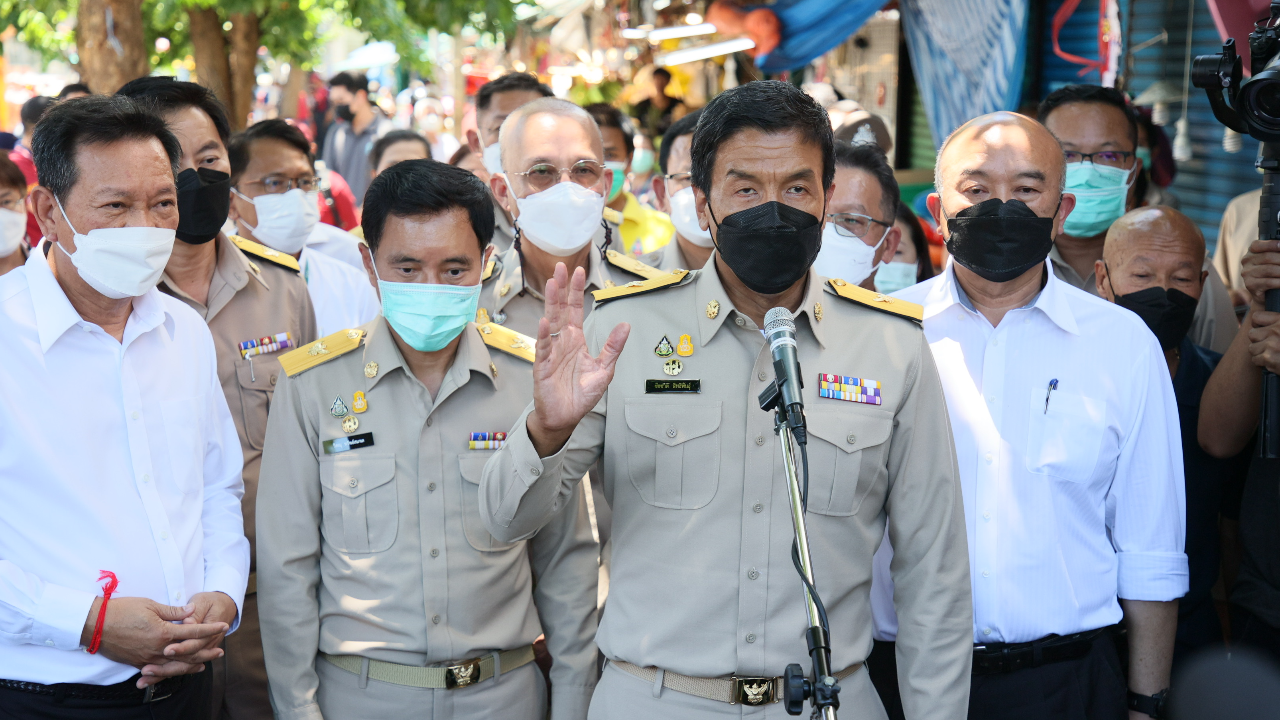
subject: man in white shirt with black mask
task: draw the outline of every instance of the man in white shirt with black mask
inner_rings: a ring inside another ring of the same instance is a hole
[[[1185,552],[1185,496],[1179,422],[1171,380],[1159,343],[1136,314],[1074,288],[1054,275],[1046,258],[1076,199],[1063,191],[1064,157],[1060,143],[1038,122],[1006,111],[976,118],[955,131],[941,147],[929,208],[943,232],[952,260],[941,275],[893,295],[924,306],[924,330],[941,376],[959,463],[969,542],[975,643],[969,716],[986,720],[1104,718],[1160,717],[1168,685],[1179,599],[1188,590],[1188,561]],[[893,587],[886,581],[890,553],[886,544],[876,558],[877,637],[895,622],[883,600]],[[1123,618],[1129,657],[1127,690],[1113,637]]]
[[[175,177],[182,149],[163,121],[125,97],[98,95],[57,104],[41,121],[32,144],[40,184],[32,191],[34,212],[47,243],[0,281],[0,388],[6,409],[0,424],[0,634],[0,718],[137,719],[202,717],[207,710],[208,674],[195,675],[224,652],[218,647],[224,635],[237,626],[249,571],[249,548],[241,527],[242,459],[237,434],[219,383],[213,340],[205,323],[191,308],[155,289],[173,246],[179,218]]]

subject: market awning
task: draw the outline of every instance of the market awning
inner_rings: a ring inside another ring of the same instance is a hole
[[[395,49],[394,43],[387,41],[370,43],[350,52],[346,59],[334,66],[335,71],[358,70],[386,66],[395,64],[400,58]]]

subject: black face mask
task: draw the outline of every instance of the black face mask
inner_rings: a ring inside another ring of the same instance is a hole
[[[950,234],[945,247],[958,263],[987,280],[994,282],[1004,282],[1014,279],[1036,265],[1044,262],[1052,248],[1054,217],[1040,218],[1021,200],[1002,201],[998,198],[993,198],[962,210],[953,218],[944,217]]]
[[[338,119],[349,123],[353,120],[354,114],[350,108],[349,104],[336,104],[333,106],[335,117]]]
[[[1123,295],[1114,295],[1116,304],[1136,313],[1156,336],[1162,349],[1166,351],[1177,346],[1187,334],[1192,324],[1198,300],[1174,288],[1151,287],[1139,291]]]
[[[188,168],[177,175],[178,206],[180,217],[175,237],[189,244],[203,244],[217,236],[228,216],[230,201],[230,176],[226,173],[206,168]]]
[[[748,288],[760,294],[771,295],[783,292],[805,276],[821,248],[821,225],[819,219],[808,213],[775,200],[732,214],[717,222],[716,249],[727,265]]]

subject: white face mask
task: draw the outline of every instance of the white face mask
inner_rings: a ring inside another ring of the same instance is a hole
[[[17,250],[25,238],[27,219],[26,213],[0,208],[0,257],[7,257]]]
[[[705,248],[712,247],[713,243],[711,233],[700,227],[696,209],[696,203],[693,188],[688,187],[671,195],[669,199],[672,211],[671,220],[678,234],[685,239],[697,246]]]
[[[83,280],[95,290],[108,298],[121,299],[140,296],[156,286],[170,257],[177,230],[153,227],[98,228],[82,235],[72,226],[77,252],[68,254],[59,241],[55,243],[71,260]],[[70,221],[56,196],[55,201],[70,227]]]
[[[918,268],[916,263],[894,261],[887,263],[882,263],[877,270],[874,280],[874,284],[877,291],[887,295],[916,284],[918,273]]]
[[[824,227],[821,248],[814,262],[814,267],[818,274],[826,277],[842,279],[853,284],[859,284],[869,276],[874,268],[874,256],[886,239],[888,227],[875,246],[869,246],[860,238],[843,236],[836,232],[834,223],[828,221]]]
[[[249,225],[242,217],[239,221],[260,242],[280,252],[295,255],[303,249],[310,234],[319,220],[318,192],[304,192],[299,187],[280,194],[264,194],[251,199],[232,188],[233,192],[242,199],[255,205],[258,223],[256,227]]]
[[[491,175],[503,172],[501,162],[500,144],[496,142],[484,148],[482,155],[482,161],[485,168]]]
[[[515,200],[519,214],[516,221],[522,237],[549,254],[562,257],[574,254],[588,244],[601,224],[605,198],[598,193],[572,182],[559,182],[549,189]]]

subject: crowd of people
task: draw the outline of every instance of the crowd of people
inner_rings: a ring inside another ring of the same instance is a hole
[[[661,70],[654,97],[633,110],[562,101],[533,74],[511,73],[485,83],[474,97],[475,127],[443,158],[439,141],[395,127],[370,99],[366,78],[341,72],[327,83],[333,121],[318,140],[293,122],[269,118],[235,133],[223,106],[206,87],[165,77],[137,78],[109,96],[77,86],[23,106],[23,131],[0,156],[0,376],[0,718],[553,718],[557,720],[784,716],[784,667],[807,662],[805,597],[792,560],[792,514],[779,437],[756,397],[776,378],[764,316],[785,307],[804,373],[805,518],[832,660],[842,713],[857,717],[1103,720],[1169,717],[1179,698],[1178,672],[1203,652],[1247,648],[1280,663],[1280,465],[1253,454],[1264,370],[1280,371],[1280,314],[1265,311],[1263,293],[1280,287],[1280,240],[1256,240],[1257,192],[1228,207],[1213,258],[1198,226],[1175,208],[1150,151],[1156,130],[1116,89],[1072,84],[1045,97],[1034,117],[1005,111],[972,119],[945,138],[923,220],[904,201],[883,141],[866,116],[785,82],[756,81],[725,91],[697,110],[667,95]]]

